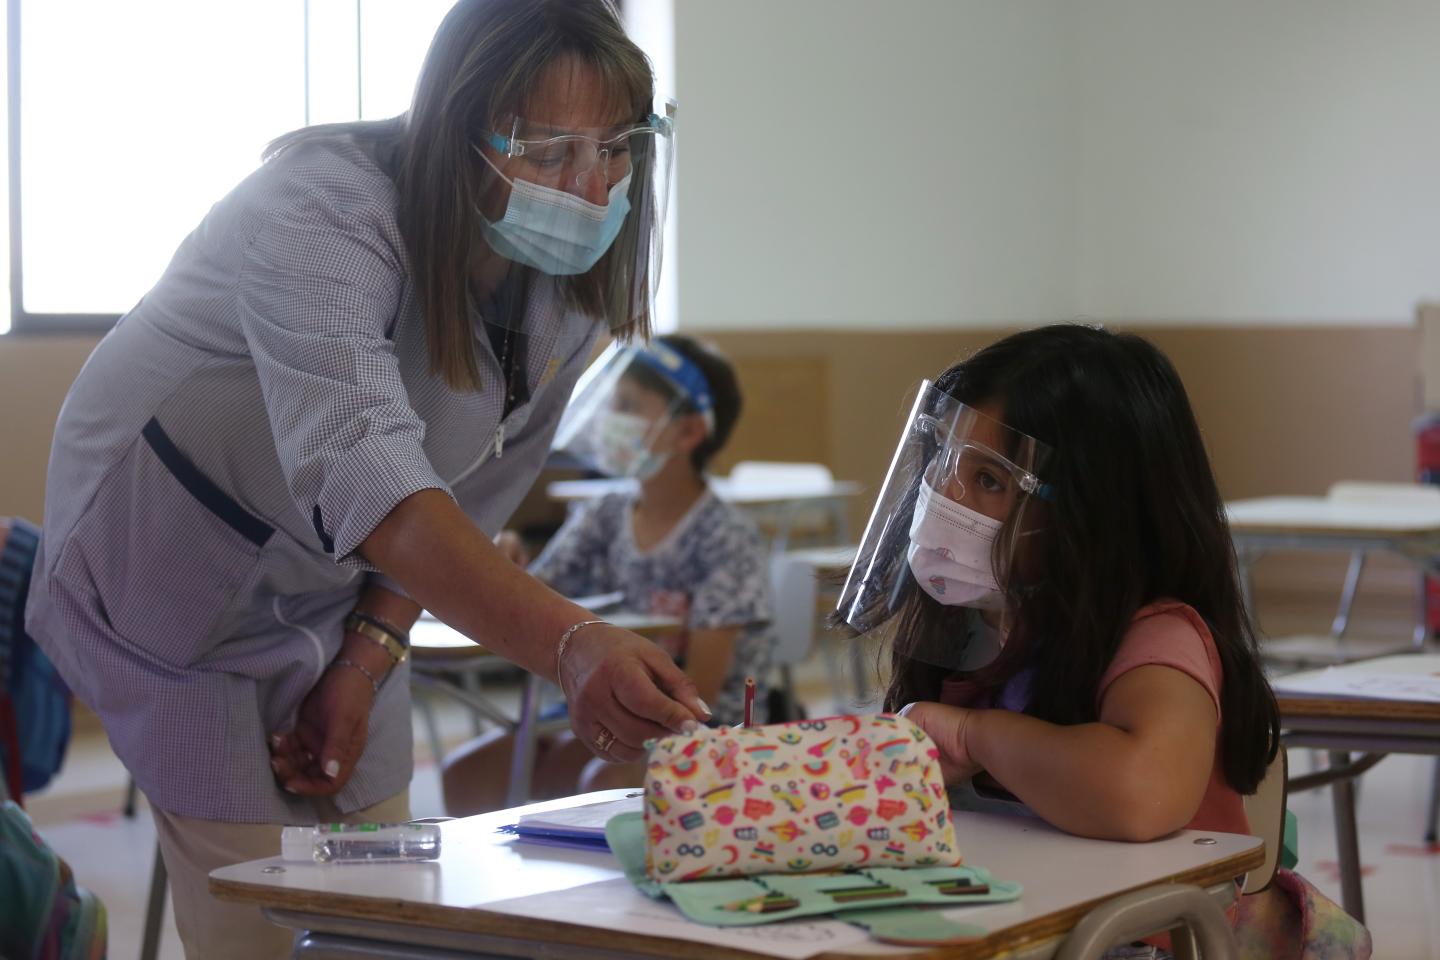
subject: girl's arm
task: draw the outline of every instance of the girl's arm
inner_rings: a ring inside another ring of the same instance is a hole
[[[736,643],[742,628],[737,626],[695,630],[690,632],[685,652],[685,673],[689,676],[702,700],[713,702],[718,698],[733,661]]]
[[[936,739],[947,771],[967,775],[982,767],[1013,794],[1049,822],[1067,832],[1104,839],[1146,841],[1166,835],[1191,821],[1201,802],[1213,767],[1218,725],[1216,707],[1203,686],[1184,672],[1165,666],[1147,665],[1129,671],[1113,681],[1103,698],[1099,722],[1064,727],[1006,710],[968,710],[936,704],[916,704],[906,713]]]

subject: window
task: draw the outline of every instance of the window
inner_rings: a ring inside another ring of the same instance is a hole
[[[9,194],[19,199],[8,239],[19,239],[10,272],[12,309],[0,326],[29,331],[106,327],[133,305],[162,273],[173,252],[212,204],[255,168],[267,141],[308,123],[388,116],[405,110],[431,35],[453,0],[254,0],[240,5],[186,0],[10,0],[6,51],[15,62],[9,94],[12,151],[18,134],[19,158]]]

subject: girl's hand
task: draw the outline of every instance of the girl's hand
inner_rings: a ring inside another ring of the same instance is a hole
[[[694,684],[656,644],[626,630],[608,624],[600,623],[583,627],[572,636],[561,656],[558,680],[567,697],[572,730],[598,757],[615,762],[631,762],[643,757],[645,741],[675,733],[690,733],[712,713],[697,693]],[[607,743],[607,731],[615,739]]]
[[[947,785],[970,778],[983,768],[971,756],[966,738],[977,710],[951,706],[934,702],[912,702],[899,711],[899,715],[906,717],[924,730],[936,744],[940,754],[942,776]]]
[[[371,681],[356,667],[332,662],[302,702],[294,730],[273,735],[270,739],[271,767],[277,781],[288,792],[306,796],[334,795],[346,785],[363,751],[367,740],[369,716],[375,694]],[[383,678],[386,666],[359,660],[360,653],[349,658],[342,649],[341,657],[364,663],[377,680]],[[389,658],[376,646],[383,661]]]
[[[494,542],[496,546],[505,557],[513,563],[523,568],[529,565],[530,558],[519,535],[515,531],[507,529],[502,531],[495,537]]]

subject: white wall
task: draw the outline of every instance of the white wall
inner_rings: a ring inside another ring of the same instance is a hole
[[[1068,78],[1065,22],[1058,12],[1064,1],[1016,2],[829,0],[678,0],[676,13],[679,305],[680,324],[699,327],[936,327],[961,322],[1016,322],[1066,312],[1072,299],[1068,263],[1073,225],[1064,90]]]
[[[1101,317],[1288,322],[1410,322],[1417,300],[1440,294],[1440,9],[1433,0],[1266,0],[1085,0],[1076,19],[1080,226],[1077,247],[1077,309]]]
[[[1018,324],[1069,317],[1175,323],[1409,323],[1416,300],[1440,295],[1440,144],[1439,4],[1417,0],[1205,0],[725,0],[676,3],[677,86],[682,108],[679,171],[680,321],[691,328],[938,327]]]

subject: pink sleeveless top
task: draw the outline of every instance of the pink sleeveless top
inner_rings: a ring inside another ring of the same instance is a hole
[[[1220,721],[1220,693],[1223,674],[1218,652],[1208,626],[1193,608],[1177,601],[1159,601],[1138,610],[1111,663],[1099,683],[1097,710],[1112,682],[1131,670],[1145,665],[1162,665],[1181,671],[1201,685],[1215,704],[1217,733]],[[1225,780],[1219,744],[1217,740],[1209,781],[1198,811],[1185,828],[1243,834],[1251,833],[1241,797]],[[991,705],[972,681],[955,679],[943,683],[940,702],[958,706],[986,707]],[[1015,710],[1023,708],[1023,701],[1009,686],[1000,695],[997,707]]]

